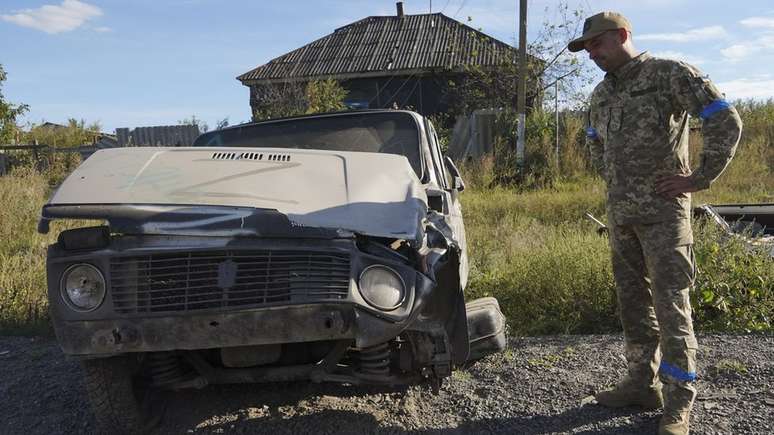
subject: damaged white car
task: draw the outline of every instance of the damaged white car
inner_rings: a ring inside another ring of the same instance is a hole
[[[125,148],[98,151],[73,172],[43,207],[39,230],[47,233],[52,219],[101,220],[105,224],[63,231],[48,252],[48,292],[55,333],[65,354],[83,360],[87,386],[99,425],[114,432],[140,432],[152,424],[160,408],[153,393],[161,389],[200,388],[208,384],[302,380],[356,384],[396,385],[429,382],[436,387],[455,367],[505,347],[504,318],[492,297],[465,303],[463,292],[468,274],[465,235],[458,195],[465,187],[452,161],[443,157],[431,122],[414,112],[381,110],[295,117],[236,126],[203,134],[191,148]]]

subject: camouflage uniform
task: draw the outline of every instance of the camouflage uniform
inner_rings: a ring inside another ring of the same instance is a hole
[[[697,343],[693,332],[689,294],[696,272],[692,248],[690,193],[667,199],[655,193],[656,180],[663,176],[688,173],[699,189],[707,188],[723,171],[734,154],[741,133],[741,121],[735,109],[724,101],[718,90],[693,67],[681,62],[655,58],[644,52],[612,72],[595,88],[591,98],[587,139],[595,165],[607,183],[607,209],[612,261],[622,325],[624,331],[629,380],[644,387],[655,385],[657,373],[663,383],[667,408],[689,410],[695,397],[696,355]],[[691,173],[688,150],[688,114],[703,118],[704,147],[698,168]]]

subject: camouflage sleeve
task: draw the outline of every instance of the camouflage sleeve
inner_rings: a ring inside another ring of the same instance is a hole
[[[717,88],[695,68],[684,63],[676,62],[671,72],[670,83],[674,103],[676,107],[685,110],[692,116],[702,118],[703,147],[698,167],[694,170],[691,176],[696,186],[700,189],[705,189],[720,176],[734,155],[741,134],[742,124],[741,118],[735,108],[727,102]]]
[[[590,161],[593,170],[604,179],[605,178],[604,157],[604,146],[599,134],[595,128],[597,119],[596,115],[597,103],[597,91],[598,87],[592,92],[589,101],[589,110],[587,111],[585,132],[586,141],[586,145],[589,151]]]
[[[586,129],[585,133],[586,137],[586,144],[590,153],[590,162],[595,172],[603,178],[604,178],[604,159],[603,155],[604,151],[603,145],[595,129],[589,124]]]

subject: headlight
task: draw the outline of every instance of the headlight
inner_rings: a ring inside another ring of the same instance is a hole
[[[405,297],[405,285],[403,280],[397,272],[390,268],[380,265],[373,265],[366,268],[361,274],[359,280],[359,290],[364,299],[370,304],[377,308],[387,311],[393,310],[399,306],[403,301]]]
[[[60,287],[63,299],[70,307],[77,311],[91,311],[97,308],[103,302],[105,295],[105,281],[101,272],[95,267],[89,264],[77,264],[69,267],[63,274]]]

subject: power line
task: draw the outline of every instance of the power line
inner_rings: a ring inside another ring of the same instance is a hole
[[[464,7],[467,0],[463,0],[460,6],[457,11],[453,16],[452,18],[456,18],[459,13],[463,8]]]
[[[447,1],[444,7],[441,9],[440,13],[443,13],[448,6],[451,0],[447,0]]]

